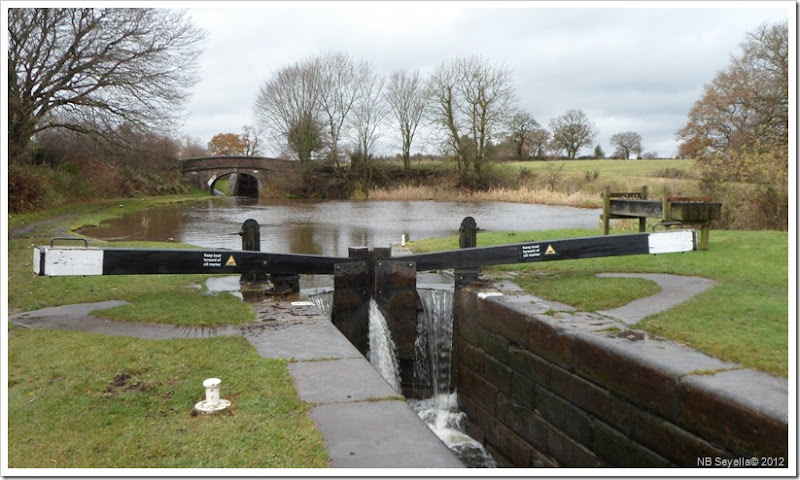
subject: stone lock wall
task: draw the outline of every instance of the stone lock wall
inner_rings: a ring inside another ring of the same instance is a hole
[[[487,296],[474,287],[457,288],[454,313],[454,345],[459,407],[469,416],[468,433],[485,445],[502,466],[525,467],[684,467],[723,466],[725,462],[750,462],[779,463],[788,468],[788,397],[786,380],[710,357],[675,343],[650,339],[642,332],[619,330],[616,323],[604,316],[582,313],[554,313],[529,295]]]

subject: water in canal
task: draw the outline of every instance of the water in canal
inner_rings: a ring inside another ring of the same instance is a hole
[[[347,256],[347,249],[352,246],[385,247],[400,243],[403,234],[408,241],[456,235],[463,217],[472,216],[482,231],[518,231],[572,228],[598,228],[600,210],[569,207],[497,202],[373,201],[339,201],[317,202],[305,201],[273,202],[242,198],[208,199],[208,201],[162,207],[132,214],[110,221],[107,227],[84,229],[81,233],[104,240],[135,240],[176,241],[208,248],[241,249],[241,239],[238,234],[244,221],[250,218],[255,219],[261,226],[261,251],[276,253],[298,253],[341,256]]]

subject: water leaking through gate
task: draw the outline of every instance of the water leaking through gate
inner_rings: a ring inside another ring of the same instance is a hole
[[[489,468],[496,467],[496,462],[480,443],[465,433],[466,416],[458,408],[452,373],[453,289],[452,285],[421,286],[417,289],[423,309],[418,313],[417,336],[415,341],[414,372],[415,386],[408,392],[401,392],[400,377],[391,334],[376,302],[370,301],[370,329],[368,361],[398,393],[420,397],[408,399],[409,405],[428,426],[468,467]],[[329,291],[313,294],[310,298],[322,313],[330,316],[333,300],[333,293]]]

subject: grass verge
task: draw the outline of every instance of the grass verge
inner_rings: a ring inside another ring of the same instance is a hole
[[[776,231],[713,231],[708,251],[697,251],[680,254],[644,255],[543,262],[503,266],[500,270],[516,272],[515,282],[538,297],[570,304],[588,312],[621,306],[633,299],[651,295],[652,282],[637,280],[620,283],[618,279],[595,277],[598,272],[624,272],[661,273],[704,277],[717,281],[715,286],[684,303],[639,322],[635,327],[663,337],[683,343],[714,356],[786,377],[788,373],[788,320],[788,290],[788,233]],[[535,232],[487,232],[478,234],[478,246],[598,235],[598,230],[556,230]],[[416,251],[432,251],[458,248],[457,237],[413,242],[408,245]]]
[[[285,360],[262,359],[242,337],[196,340],[141,340],[63,331],[13,328],[8,351],[9,380],[8,391],[8,467],[15,468],[300,468],[327,467],[328,460],[321,436],[308,415],[308,406],[298,399]],[[204,399],[203,380],[210,377],[223,378],[222,396],[233,403],[229,410],[215,416],[195,415],[194,404]]]

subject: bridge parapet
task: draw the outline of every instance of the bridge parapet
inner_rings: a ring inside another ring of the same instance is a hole
[[[193,171],[213,170],[222,170],[229,169],[232,171],[239,169],[247,169],[277,171],[284,171],[295,166],[296,162],[284,159],[267,157],[241,156],[210,156],[208,157],[193,157],[180,160],[181,170],[185,173]]]
[[[210,156],[208,157],[193,157],[180,160],[181,171],[189,181],[199,188],[212,192],[217,179],[227,175],[234,174],[246,175],[255,178],[258,183],[258,189],[267,184],[269,177],[277,173],[290,172],[298,167],[298,163],[293,161],[279,158],[247,156]]]

